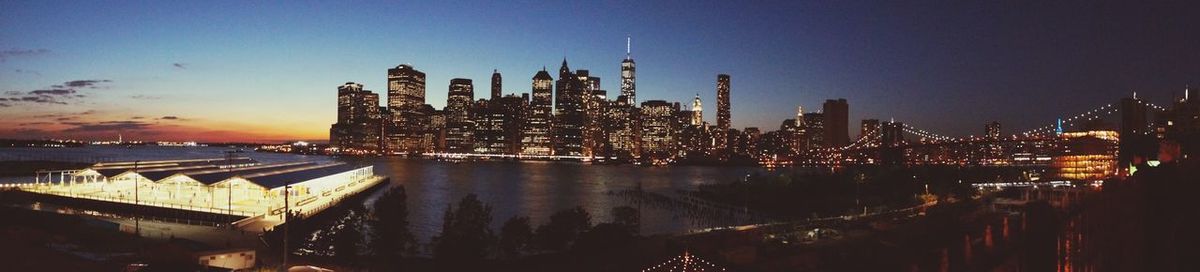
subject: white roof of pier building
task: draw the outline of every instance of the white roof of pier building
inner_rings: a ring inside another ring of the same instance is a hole
[[[76,173],[75,176],[91,176],[96,175],[103,176],[107,178],[114,178],[132,171],[136,168],[138,173],[146,173],[166,171],[166,173],[171,173],[168,171],[190,170],[211,169],[216,169],[232,167],[256,165],[258,162],[252,159],[245,157],[237,157],[233,158],[219,158],[176,160],[143,161],[123,162],[104,162],[95,164]]]
[[[99,175],[112,179],[138,177],[158,183],[178,183],[211,186],[237,181],[245,181],[268,190],[346,172],[365,167],[340,163],[295,162],[263,164],[248,158],[241,157],[228,160],[223,158],[211,159],[156,161],[141,161],[135,171],[132,162],[106,163],[99,163],[76,173],[77,176]]]

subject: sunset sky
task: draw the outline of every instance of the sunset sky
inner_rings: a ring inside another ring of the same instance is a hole
[[[529,93],[531,76],[544,66],[554,70],[565,56],[573,69],[590,69],[610,95],[619,92],[619,64],[625,53],[625,36],[633,36],[633,56],[638,64],[638,102],[655,99],[688,103],[697,92],[705,100],[705,120],[715,121],[715,80],[718,73],[731,74],[733,127],[758,126],[772,131],[799,106],[815,112],[827,98],[848,98],[853,136],[861,118],[893,119],[955,136],[982,133],[984,122],[998,119],[1008,133],[1050,123],[1054,118],[1111,103],[1135,91],[1153,103],[1166,104],[1187,85],[1200,87],[1200,22],[1195,1],[1121,5],[1083,1],[991,1],[967,4],[956,1],[883,1],[879,3],[834,1],[743,2],[739,1],[614,1],[551,3],[544,1],[437,1],[430,3],[379,1],[295,2],[280,6],[251,1],[1,1],[0,6],[0,138],[115,139],[118,133],[135,140],[253,141],[326,140],[335,117],[336,87],[347,81],[363,83],[368,90],[385,93],[386,69],[406,62],[427,73],[427,104],[444,107],[449,78],[474,78],[477,98],[484,98],[492,69],[500,69],[505,79],[505,93]]]

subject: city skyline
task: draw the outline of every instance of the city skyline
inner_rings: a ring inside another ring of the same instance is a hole
[[[716,101],[714,74],[732,75],[732,128],[758,127],[770,131],[800,106],[817,110],[826,99],[846,98],[850,103],[849,121],[891,118],[949,135],[978,135],[985,121],[1003,122],[1006,134],[1038,126],[1062,112],[1080,112],[1138,91],[1142,98],[1161,105],[1182,92],[1200,70],[1197,38],[1185,32],[1197,22],[1154,18],[1131,11],[1095,27],[1071,23],[1123,8],[1174,13],[1173,6],[1135,7],[1053,4],[1026,6],[997,4],[988,8],[1004,11],[979,22],[968,20],[969,11],[943,7],[853,5],[836,7],[788,3],[777,8],[702,3],[687,7],[662,4],[540,6],[531,12],[502,8],[482,19],[456,20],[480,14],[451,14],[455,4],[414,7],[431,13],[402,23],[450,22],[447,26],[390,32],[373,29],[391,22],[371,4],[353,7],[287,7],[244,22],[227,15],[212,26],[201,25],[217,10],[200,6],[192,16],[173,16],[169,9],[155,5],[48,5],[4,5],[0,20],[9,27],[0,30],[0,38],[14,42],[1,49],[0,89],[4,94],[1,138],[78,137],[88,139],[115,138],[118,133],[135,140],[268,141],[324,139],[336,117],[333,88],[350,80],[383,96],[388,88],[383,70],[407,62],[428,74],[425,102],[441,109],[447,98],[442,86],[459,77],[485,82],[495,69],[509,78],[502,95],[528,92],[525,80],[543,67],[553,68],[565,56],[574,69],[586,69],[602,79],[611,101],[621,91],[620,66],[628,51],[639,63],[636,103],[652,100],[687,102],[698,92],[703,101]],[[543,19],[506,23],[500,19],[557,10],[564,12]],[[36,16],[50,10],[73,18],[69,25]],[[362,15],[370,22],[343,23],[337,12]],[[1114,32],[1151,42],[1121,42],[1100,33]],[[797,31],[784,36],[762,26],[793,25]],[[727,22],[708,22],[703,19],[721,14],[713,10],[730,10]],[[286,25],[287,20],[309,14],[319,15],[296,26]],[[363,45],[329,45],[328,41],[363,39]],[[721,29],[750,29],[714,40]],[[566,35],[578,27],[594,30],[595,35]],[[965,23],[955,28],[929,21],[938,19]],[[705,122],[716,123],[716,109],[703,112]],[[1054,26],[1025,31],[1019,26],[1038,23]],[[251,14],[274,8],[243,4]],[[287,46],[288,41],[315,44],[312,49]],[[789,10],[812,16],[799,19],[784,16]],[[1132,51],[1131,57],[1097,57]],[[679,21],[664,25],[655,14]],[[815,45],[810,37],[834,38]],[[504,35],[476,35],[500,29]],[[313,37],[318,33],[340,33],[329,37]],[[1050,37],[1060,40],[1058,45],[1043,40]],[[586,23],[569,24],[575,16]],[[489,97],[482,90],[473,99]],[[1016,14],[1024,7],[1036,12]],[[679,15],[662,14],[678,8]],[[850,48],[830,49],[840,43]],[[981,32],[990,38],[972,38]]]

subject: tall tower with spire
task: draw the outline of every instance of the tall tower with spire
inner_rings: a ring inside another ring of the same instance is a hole
[[[700,96],[696,94],[695,98],[694,98],[691,111],[692,111],[691,121],[691,125],[696,126],[704,125],[703,124],[702,104]]]
[[[621,64],[621,94],[625,99],[625,101],[618,101],[623,102],[628,105],[636,105],[636,72],[635,63],[631,56],[630,46],[631,42],[631,38],[627,36],[626,57]]]

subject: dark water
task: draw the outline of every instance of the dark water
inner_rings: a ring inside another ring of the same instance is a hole
[[[238,155],[250,157],[263,162],[333,160],[374,165],[376,174],[390,176],[392,185],[403,185],[407,188],[411,227],[422,242],[426,242],[440,230],[442,216],[447,207],[468,194],[477,194],[482,201],[492,206],[493,227],[497,229],[507,219],[514,216],[528,216],[535,225],[543,223],[556,211],[582,206],[591,214],[593,224],[610,221],[610,209],[621,206],[642,207],[642,234],[681,233],[700,228],[752,222],[732,216],[717,216],[701,218],[694,216],[695,207],[684,208],[647,204],[619,194],[635,190],[640,185],[643,190],[670,197],[680,190],[693,190],[697,184],[734,181],[752,172],[763,171],[759,168],[745,167],[678,166],[672,167],[645,167],[626,165],[594,165],[570,162],[536,162],[486,161],[455,163],[390,157],[338,158],[247,151]],[[222,157],[229,148],[207,147],[132,147],[89,146],[78,148],[0,148],[0,160],[118,161]],[[8,178],[0,182],[28,182],[27,178]],[[382,190],[364,200],[368,205]]]

